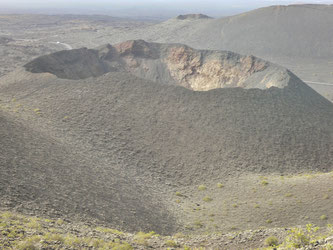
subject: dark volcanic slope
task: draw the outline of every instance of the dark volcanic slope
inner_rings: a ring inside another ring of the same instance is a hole
[[[221,177],[241,171],[258,172],[301,172],[307,170],[316,170],[325,171],[331,169],[332,157],[333,105],[310,88],[288,71],[284,71],[276,85],[281,84],[280,88],[272,87],[265,90],[237,88],[217,89],[204,92],[190,90],[186,88],[139,79],[125,71],[121,73],[109,73],[99,77],[77,81],[61,79],[48,74],[15,73],[3,79],[4,83],[0,90],[3,95],[14,96],[20,101],[43,110],[43,114],[61,129],[68,131],[68,135],[110,158],[114,158],[118,155],[130,169],[146,171],[157,177],[167,178],[172,182],[188,183],[214,177]],[[145,43],[148,47],[137,47],[135,42],[127,42],[114,48],[127,48],[124,67],[131,72],[141,72],[140,67],[154,65],[146,63],[144,51],[155,59],[155,51]],[[64,123],[61,119],[66,116],[71,118]],[[114,51],[111,46],[112,55],[117,58]],[[135,66],[132,71],[126,65]],[[285,81],[285,72],[290,77]],[[30,64],[37,65],[38,59]],[[182,70],[187,71],[186,63]],[[193,55],[191,50],[187,55]]]
[[[172,84],[166,84],[170,78],[159,82],[150,81],[159,71],[162,78],[168,70],[166,56],[172,48],[182,49],[181,57],[196,60],[194,55],[205,53],[216,58],[227,58],[217,62],[240,66],[235,60],[243,57],[232,53],[216,52],[199,52],[182,45],[160,45],[131,41],[119,45],[103,47],[90,52],[99,57],[91,62],[102,62],[109,72],[100,76],[76,80],[60,78],[51,73],[31,73],[22,68],[0,79],[0,99],[5,112],[22,119],[33,129],[17,124],[3,113],[1,117],[1,185],[11,191],[1,190],[1,198],[15,193],[27,194],[8,197],[26,208],[33,206],[44,209],[46,201],[50,201],[57,211],[69,214],[73,212],[98,218],[132,229],[139,230],[143,227],[164,232],[172,231],[179,212],[174,210],[169,202],[177,188],[204,183],[208,180],[218,182],[232,176],[251,173],[296,173],[312,171],[332,171],[333,153],[333,104],[315,92],[290,72],[269,64],[262,72],[250,74],[251,82],[274,79],[276,87],[270,87],[265,84],[258,84],[262,89],[245,86],[241,88],[220,88],[207,91],[194,91],[179,85],[189,80],[200,83],[198,71],[204,63],[195,67],[186,60],[180,60],[184,65],[177,65],[176,72],[185,77]],[[27,68],[36,72],[47,71],[39,66],[54,68],[52,62],[59,54],[54,54],[34,60]],[[73,63],[69,76],[85,68],[96,69],[99,64],[87,64],[84,56]],[[230,67],[222,76],[229,75],[231,79],[241,79],[238,68]],[[250,66],[262,61],[251,57]],[[65,68],[62,61],[58,60],[57,69]],[[270,75],[261,73],[270,68]],[[216,70],[206,71],[215,75]],[[32,190],[28,194],[23,190]],[[206,74],[207,80],[212,75]]]
[[[70,216],[80,218],[93,218],[116,227],[132,230],[155,230],[166,233],[173,231],[177,223],[168,213],[161,202],[158,204],[159,197],[154,197],[148,186],[144,188],[134,180],[120,175],[119,170],[108,164],[101,162],[98,158],[88,157],[50,137],[28,127],[0,110],[0,136],[1,140],[0,147],[0,194],[1,200],[0,207],[14,208],[36,214],[47,214],[53,216]]]
[[[33,73],[42,73],[49,72],[54,74],[61,78],[74,79],[82,79],[95,76],[99,76],[107,72],[107,66],[103,62],[98,56],[98,51],[84,48],[82,49],[78,49],[67,51],[60,51],[50,55],[40,57],[25,65],[27,70]]]

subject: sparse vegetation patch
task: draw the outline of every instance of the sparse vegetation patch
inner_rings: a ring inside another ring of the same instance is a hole
[[[277,246],[279,245],[279,241],[277,237],[273,236],[269,236],[269,237],[265,239],[265,244],[266,246],[270,246],[272,247]]]
[[[217,187],[219,188],[223,188],[225,186],[221,183],[217,183]]]
[[[213,199],[211,197],[207,196],[206,195],[203,199],[203,201],[207,202],[211,202]]]

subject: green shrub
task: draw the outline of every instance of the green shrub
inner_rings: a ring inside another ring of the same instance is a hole
[[[6,235],[7,238],[11,238],[13,239],[23,236],[22,233],[19,233],[18,228],[14,226],[12,227],[5,229],[7,230],[2,231],[3,236],[4,235]],[[1,236],[1,233],[0,234]]]
[[[136,243],[141,245],[148,246],[148,241],[146,241],[150,239],[154,236],[159,236],[153,231],[152,231],[148,233],[140,232],[138,232],[134,237],[134,239]]]
[[[119,250],[132,250],[133,248],[129,243],[125,242],[121,243],[110,243],[108,248],[106,249]]]
[[[29,242],[24,242],[20,243],[17,247],[19,247],[16,249],[23,250],[35,250],[39,249],[34,245],[36,244]]]
[[[329,234],[333,235],[333,225],[331,224],[327,224],[327,229],[329,233]]]
[[[265,239],[265,245],[268,246],[273,246],[271,247],[275,246],[278,246],[279,244],[279,239],[278,241],[277,237],[273,236],[269,236],[269,237]]]
[[[266,180],[264,180],[260,183],[265,186],[269,184]]]
[[[72,235],[70,235],[64,238],[64,244],[69,247],[77,248],[84,243],[83,239]]]
[[[26,225],[27,227],[35,229],[40,229],[41,226],[37,218],[30,218],[28,223]]]
[[[174,235],[173,237],[177,239],[180,238],[185,238],[186,237],[183,233],[179,232],[175,234]]]
[[[61,225],[65,222],[61,219],[57,219],[56,223],[57,225]]]
[[[167,240],[165,243],[166,246],[169,247],[177,247],[178,245],[175,241],[171,240]]]
[[[288,231],[288,235],[285,239],[282,245],[283,247],[288,248],[303,248],[308,246],[314,243],[318,240],[318,238],[315,234],[319,229],[319,227],[313,227],[313,225],[311,224],[307,224],[305,230],[300,228],[295,228],[291,229]]]
[[[36,108],[35,110],[34,108],[34,112],[39,115],[41,115],[42,114],[40,109]]]
[[[12,213],[8,211],[4,212],[1,214],[1,217],[8,220],[9,219],[11,219],[15,217],[16,216]]]
[[[328,219],[327,215],[321,215],[320,218],[322,220],[327,220]]]
[[[195,221],[194,224],[197,228],[202,228],[203,227],[203,223],[200,221]]]
[[[106,244],[104,240],[100,239],[94,239],[92,243],[92,246],[95,248],[100,249],[98,248],[103,248],[105,245]]]
[[[44,240],[49,241],[55,241],[63,243],[64,241],[64,237],[61,235],[60,234],[56,234],[46,233],[43,238]]]
[[[219,188],[223,188],[225,186],[221,183],[217,183],[217,187]]]
[[[207,202],[211,202],[213,199],[210,197],[207,196],[203,198],[203,201]]]
[[[325,250],[333,250],[333,245],[328,243],[328,244],[325,245]]]
[[[199,185],[198,188],[199,191],[203,191],[207,189],[205,185]]]
[[[158,236],[154,231],[148,232],[150,233],[145,233],[141,231],[137,233],[134,238],[140,238],[149,239],[153,237],[154,236]]]
[[[29,237],[28,237],[23,241],[17,242],[14,249],[25,250],[33,250],[38,249],[36,245],[38,243],[41,241],[41,237],[36,235],[33,236]]]

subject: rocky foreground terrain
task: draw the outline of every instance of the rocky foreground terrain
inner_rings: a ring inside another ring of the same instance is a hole
[[[0,247],[6,249],[120,249],[124,250],[139,249],[247,249],[293,249],[297,248],[310,249],[332,249],[333,245],[333,230],[331,224],[323,228],[316,227],[310,224],[304,227],[267,229],[263,228],[257,230],[241,231],[223,234],[224,233],[210,233],[197,235],[178,233],[171,236],[162,236],[153,231],[149,232],[138,232],[135,234],[125,233],[116,229],[107,228],[89,223],[75,223],[59,218],[54,220],[45,218],[26,216],[20,214],[1,211],[0,216]]]

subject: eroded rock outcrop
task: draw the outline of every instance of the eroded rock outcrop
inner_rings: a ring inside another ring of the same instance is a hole
[[[228,52],[224,54],[218,53],[205,57],[200,51],[196,51],[188,47],[175,47],[170,49],[166,62],[169,70],[174,79],[183,86],[195,90],[207,90],[226,87],[246,87],[246,80],[253,74],[264,70],[268,67],[268,63],[260,60],[256,60],[256,58],[252,56],[240,57]],[[231,58],[233,57],[239,57],[237,58]]]

